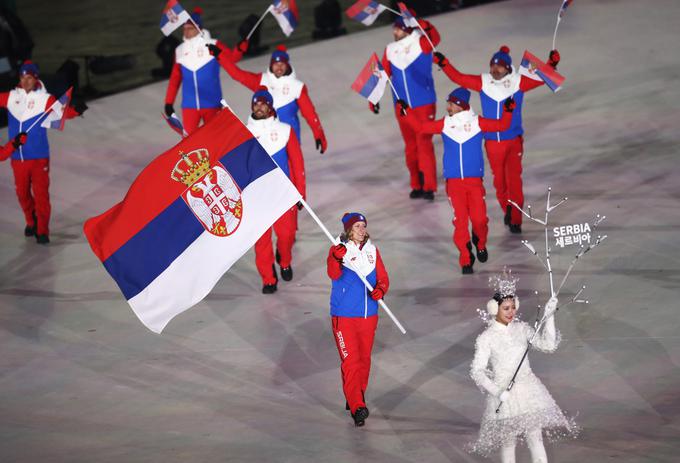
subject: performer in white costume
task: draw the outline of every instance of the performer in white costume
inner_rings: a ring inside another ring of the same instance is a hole
[[[573,421],[565,416],[541,381],[532,371],[527,356],[522,363],[517,373],[513,387],[507,390],[535,331],[530,325],[515,318],[519,302],[515,292],[517,279],[505,272],[499,276],[490,278],[496,292],[487,305],[487,311],[490,315],[488,328],[476,339],[475,353],[470,372],[471,376],[480,389],[487,394],[486,408],[481,421],[479,436],[469,450],[487,456],[500,447],[502,463],[514,463],[516,442],[525,439],[530,451],[533,463],[548,463],[543,441],[543,433],[551,439],[577,435],[578,428]],[[532,347],[543,352],[554,352],[559,344],[560,336],[556,329],[553,315],[557,307],[557,299],[552,297],[545,306],[546,319],[532,342]]]

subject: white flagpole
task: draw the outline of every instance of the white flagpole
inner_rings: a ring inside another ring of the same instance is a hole
[[[271,9],[271,4],[260,17],[256,23],[246,37],[246,41],[250,39],[252,35],[268,13],[269,13]]]
[[[333,237],[325,226],[304,199],[300,199],[300,202],[333,244],[336,245],[340,243]],[[402,334],[406,334],[406,331],[399,321],[387,306],[381,298],[378,303],[383,310],[385,311],[395,324]],[[370,283],[366,279],[364,275],[354,268],[351,262],[349,262],[349,266],[354,270],[369,291],[373,291],[374,289]]]

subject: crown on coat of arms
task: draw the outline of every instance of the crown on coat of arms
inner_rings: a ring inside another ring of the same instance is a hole
[[[205,149],[201,148],[186,154],[180,151],[179,154],[181,158],[176,164],[171,174],[171,178],[176,181],[191,186],[202,177],[210,170],[209,152]]]

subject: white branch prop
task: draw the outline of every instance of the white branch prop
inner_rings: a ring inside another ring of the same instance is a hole
[[[340,243],[333,237],[325,226],[304,199],[300,199],[300,202],[333,244],[336,245]],[[405,329],[384,302],[383,299],[377,301],[379,305],[387,314],[395,324],[402,334],[407,334]],[[374,289],[372,285],[367,281],[364,275],[355,268],[350,261],[349,265],[352,269],[359,277],[369,291],[373,291]]]

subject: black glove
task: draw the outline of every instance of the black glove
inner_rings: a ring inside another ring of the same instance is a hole
[[[398,99],[396,103],[399,109],[401,117],[402,116],[406,116],[407,114],[408,105],[405,100],[399,99]]]
[[[208,48],[211,55],[218,59],[220,54],[222,51],[219,47],[213,44],[206,44],[207,49]]]
[[[317,138],[316,140],[315,138],[316,148],[320,153],[321,154],[323,154],[325,150],[324,149],[322,140],[319,138]]]
[[[167,117],[171,117],[174,112],[175,112],[172,104],[165,104],[164,109],[164,111]]]
[[[27,133],[25,132],[20,132],[20,133],[16,135],[12,141],[12,145],[14,149],[17,149],[25,143],[27,138]]]
[[[247,39],[243,39],[237,44],[237,48],[240,52],[245,54],[247,51],[249,47],[249,43]]]
[[[380,106],[379,102],[375,104],[369,102],[369,107],[371,111],[375,114],[379,114],[380,110]]]
[[[515,109],[516,105],[515,101],[513,97],[508,97],[504,102],[504,108],[506,112],[508,112],[512,113]]]
[[[437,65],[441,68],[445,67],[448,63],[448,61],[446,57],[440,52],[435,50],[434,55],[434,60]]]
[[[301,202],[298,202],[297,205],[298,210],[302,210],[304,206],[303,205]]]
[[[558,64],[559,64],[561,57],[559,52],[555,49],[550,51],[549,56],[548,64],[554,68],[555,69],[556,69]]]
[[[76,101],[74,101],[73,107],[76,112],[80,115],[82,116],[82,115],[88,108],[88,107],[84,101],[80,100]]]

